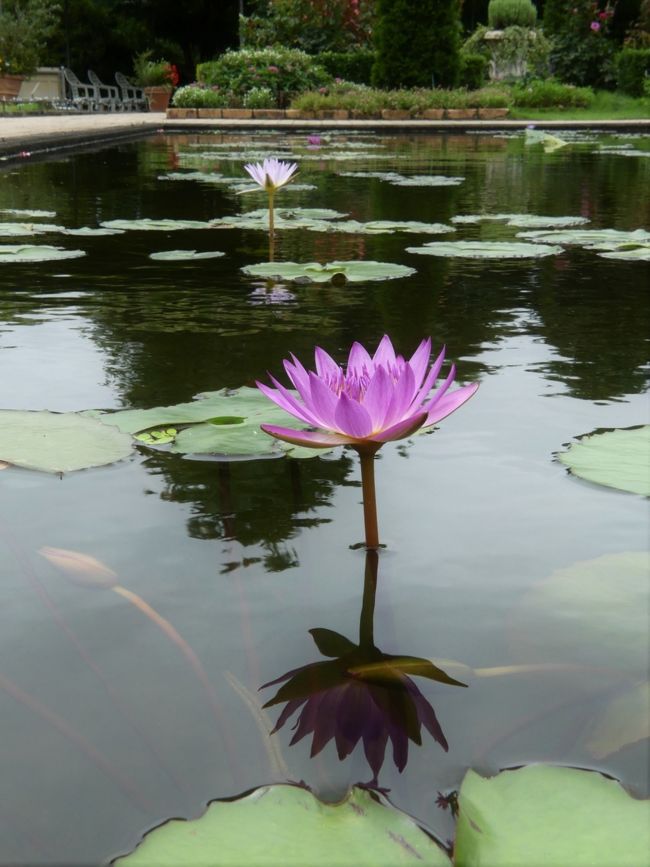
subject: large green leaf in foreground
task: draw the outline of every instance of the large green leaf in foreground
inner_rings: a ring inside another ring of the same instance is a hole
[[[114,861],[116,867],[220,867],[277,867],[287,865],[298,867],[352,867],[398,867],[411,864],[426,867],[450,867],[449,857],[408,816],[378,802],[364,789],[354,788],[342,803],[335,805],[325,804],[305,789],[288,785],[262,787],[242,799],[229,802],[213,802],[199,819],[193,821],[173,820],[150,832],[132,854]]]
[[[619,429],[587,435],[569,446],[567,451],[558,453],[558,460],[570,469],[571,473],[591,482],[629,492],[650,496],[650,425],[626,429]]]
[[[22,467],[54,473],[65,472],[110,464],[125,458],[134,450],[131,438],[113,426],[73,413],[62,413],[0,410],[0,460]]]
[[[533,765],[518,770],[504,771],[488,780],[469,770],[461,786],[459,800],[460,811],[455,848],[455,867],[643,867],[648,864],[650,849],[650,802],[634,799],[616,782],[593,772],[551,766]]]
[[[246,266],[241,269],[245,274],[270,279],[309,283],[310,282],[323,283],[331,281],[335,282],[363,282],[373,280],[383,280],[404,277],[415,273],[415,269],[403,265],[370,261],[355,260],[351,261],[336,261],[324,264],[315,263],[273,262]]]

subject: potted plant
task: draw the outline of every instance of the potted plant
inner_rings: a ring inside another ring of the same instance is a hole
[[[141,53],[134,58],[134,72],[136,81],[144,90],[149,103],[149,111],[166,111],[170,101],[172,92],[179,82],[179,74],[176,66],[163,59],[156,60],[152,59],[152,52],[150,50]]]
[[[22,81],[36,70],[46,40],[54,28],[58,7],[47,0],[5,0],[4,4],[0,2],[0,98],[16,98]]]

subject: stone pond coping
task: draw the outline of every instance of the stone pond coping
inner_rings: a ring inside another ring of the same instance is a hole
[[[375,115],[356,111],[338,110],[305,111],[290,109],[180,108],[168,108],[167,113],[167,120],[186,119],[275,120],[333,120],[337,121],[356,120],[382,120],[393,121],[454,119],[458,120],[479,119],[490,120],[506,118],[509,113],[509,108],[498,108],[428,109],[423,111],[416,117],[412,117],[409,111],[404,110],[386,109]]]
[[[97,147],[111,142],[131,140],[166,131],[198,132],[204,130],[223,131],[250,130],[287,131],[292,129],[309,130],[360,130],[382,132],[494,132],[506,129],[521,129],[531,124],[531,120],[513,120],[509,118],[445,118],[397,119],[318,118],[307,119],[285,116],[281,118],[258,117],[238,118],[192,116],[188,117],[174,116],[180,109],[172,109],[167,113],[91,114],[20,116],[0,114],[0,162],[30,158],[65,149],[77,150],[86,147]],[[567,129],[602,130],[631,130],[650,133],[650,119],[625,120],[555,120],[533,121],[538,129],[558,130]]]

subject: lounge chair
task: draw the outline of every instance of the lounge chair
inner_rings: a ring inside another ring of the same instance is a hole
[[[90,82],[94,89],[94,99],[97,110],[118,111],[124,109],[117,86],[105,85],[92,70],[88,70],[88,77]]]
[[[148,111],[148,101],[143,89],[132,84],[124,74],[116,71],[115,76],[116,83],[120,87],[122,103],[124,110],[141,111]]]
[[[62,71],[65,89],[65,102],[69,107],[79,109],[83,111],[92,111],[96,110],[95,97],[95,90],[92,85],[81,82],[73,71],[66,67],[62,67]]]

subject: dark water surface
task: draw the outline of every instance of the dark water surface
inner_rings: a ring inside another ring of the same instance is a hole
[[[315,343],[343,362],[354,339],[373,347],[384,333],[406,354],[427,334],[457,362],[459,383],[481,381],[477,395],[432,434],[382,448],[376,470],[382,538],[373,639],[383,653],[431,658],[468,689],[413,677],[448,740],[448,753],[425,731],[400,775],[389,742],[377,783],[443,840],[454,834],[449,814],[435,804],[439,793],[455,789],[469,766],[484,773],[535,760],[603,769],[624,781],[635,794],[647,794],[647,743],[639,734],[603,745],[598,722],[627,687],[645,679],[647,645],[626,641],[648,613],[635,608],[609,622],[607,593],[595,616],[591,594],[572,593],[570,607],[537,608],[540,589],[555,571],[593,570],[599,597],[603,586],[624,587],[625,553],[647,549],[647,500],[572,478],[552,456],[577,435],[648,422],[648,264],[608,260],[576,247],[544,260],[496,261],[437,259],[404,252],[439,237],[397,233],[373,236],[294,231],[279,234],[277,258],[298,261],[367,259],[408,264],[418,272],[405,280],[359,284],[268,288],[240,273],[240,266],[266,260],[267,246],[263,231],[194,231],[90,237],[38,236],[31,241],[87,250],[80,260],[0,267],[0,408],[67,410],[155,406],[186,401],[199,392],[253,384],[292,352],[310,365]],[[277,780],[303,780],[328,799],[373,776],[360,745],[341,762],[332,743],[310,760],[311,736],[290,747],[290,724],[268,737],[281,708],[259,709],[278,687],[258,688],[292,669],[324,659],[307,630],[325,627],[358,642],[363,583],[362,521],[357,455],[340,451],[310,460],[216,461],[190,459],[142,447],[129,461],[59,477],[12,468],[0,472],[0,721],[0,864],[94,866],[132,848],[144,830],[170,816],[198,816],[205,802]],[[250,151],[279,154],[293,144],[303,182],[317,189],[281,192],[277,205],[333,208],[359,220],[395,219],[446,223],[455,215],[496,212],[587,216],[594,228],[637,229],[650,225],[650,159],[597,151],[600,141],[648,150],[648,139],[598,137],[546,154],[515,136],[331,137],[320,151],[305,149],[306,137],[175,135],[0,170],[0,207],[56,210],[55,224],[96,227],[102,220],[148,217],[205,220],[264,206],[262,195],[238,196],[224,185],[158,179],[171,171],[217,171],[240,178]],[[208,674],[207,688],[176,644],[123,594],[74,585],[37,553],[44,546],[72,549],[102,560],[186,640]],[[465,182],[453,187],[397,187],[379,179],[341,177],[342,170],[461,175]],[[152,262],[149,252],[179,248],[224,251],[226,257],[195,262]],[[454,238],[513,238],[517,230],[492,223],[460,226]],[[341,749],[366,712],[362,701],[339,720]],[[615,730],[638,730],[635,714],[623,704]]]

